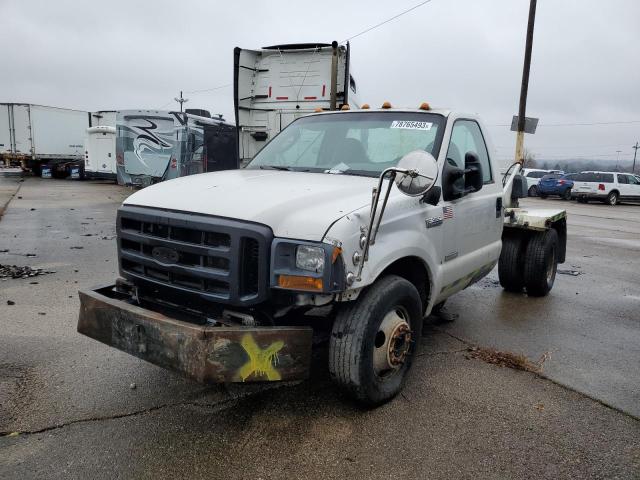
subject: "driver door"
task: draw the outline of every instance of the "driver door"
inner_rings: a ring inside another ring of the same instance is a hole
[[[443,247],[440,260],[443,267],[443,286],[440,293],[440,300],[445,298],[475,282],[493,268],[499,257],[501,247],[502,219],[502,189],[495,179],[488,151],[481,128],[475,120],[467,119],[458,119],[454,123],[445,161],[461,169],[465,169],[465,157],[468,152],[477,154],[482,169],[483,185],[480,190],[449,201],[442,201],[443,233]],[[464,185],[464,178],[456,180]]]

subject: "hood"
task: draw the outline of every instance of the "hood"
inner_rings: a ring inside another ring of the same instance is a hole
[[[126,199],[123,204],[166,209],[245,220],[270,226],[277,237],[316,241],[320,241],[332,223],[351,212],[370,204],[372,188],[378,183],[376,178],[332,174],[242,169],[193,175],[163,182],[138,191]]]

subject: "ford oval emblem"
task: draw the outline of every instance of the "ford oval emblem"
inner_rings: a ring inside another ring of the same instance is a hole
[[[157,246],[152,249],[152,255],[154,259],[161,263],[166,264],[174,264],[178,262],[179,258],[179,253],[175,250],[167,247]]]

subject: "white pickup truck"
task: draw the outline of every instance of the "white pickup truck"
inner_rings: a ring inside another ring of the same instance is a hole
[[[499,178],[484,128],[476,116],[422,105],[417,110],[395,109],[386,104],[381,108],[316,113],[295,120],[258,153],[246,169],[181,177],[131,194],[119,210],[117,222],[120,274],[116,284],[82,292],[78,331],[109,345],[204,383],[295,380],[307,377],[314,330],[330,329],[329,370],[335,381],[360,402],[374,406],[389,400],[400,391],[417,350],[424,317],[442,306],[447,298],[486,276],[498,263],[500,281],[505,289],[542,297],[553,285],[557,264],[564,261],[566,241],[565,211],[519,209],[516,201],[528,193],[517,163],[504,178]]]

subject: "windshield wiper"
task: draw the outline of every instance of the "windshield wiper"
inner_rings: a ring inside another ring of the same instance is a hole
[[[291,171],[291,169],[290,167],[275,165],[260,165],[259,168],[262,169],[270,169],[284,171]]]
[[[357,176],[372,177],[376,177],[379,175],[375,172],[362,170],[342,170],[340,171],[336,170],[330,171],[332,170],[328,170],[323,173],[333,174],[344,175]]]

